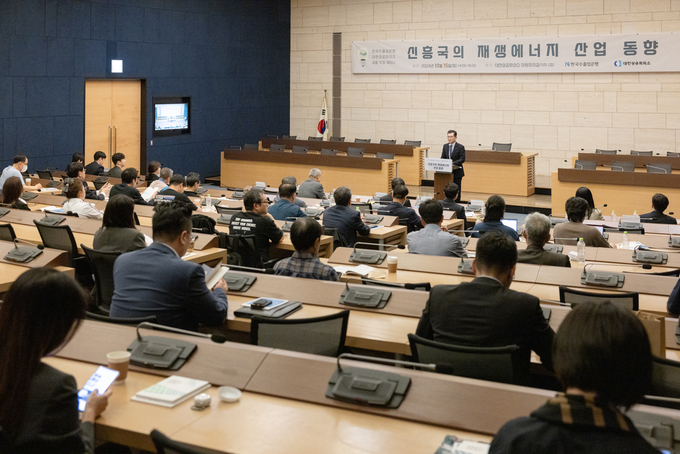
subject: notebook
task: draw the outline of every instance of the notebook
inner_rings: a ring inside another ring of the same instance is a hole
[[[139,392],[131,398],[133,400],[172,408],[180,403],[209,388],[211,384],[206,381],[187,378],[173,375]]]

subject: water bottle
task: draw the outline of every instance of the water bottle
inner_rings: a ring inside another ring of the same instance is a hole
[[[586,247],[583,238],[579,238],[579,240],[577,244],[577,262],[580,263],[585,263],[585,255]]]
[[[420,196],[417,196],[415,203],[416,208],[417,207],[420,206],[421,198]]]
[[[623,249],[629,249],[629,240],[627,231],[624,231],[623,236]]]
[[[331,195],[330,198],[329,206],[335,206],[335,204],[334,195]]]
[[[210,195],[208,194],[207,193],[205,201],[206,203],[206,211],[210,211],[210,210],[212,206],[212,200]]]
[[[614,210],[612,210],[611,217],[612,219],[610,220],[615,221],[615,219],[616,215]]]

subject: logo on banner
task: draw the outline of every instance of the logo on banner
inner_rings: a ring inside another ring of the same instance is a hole
[[[617,67],[622,67],[622,61],[620,60],[618,60],[614,62],[614,66]]]
[[[367,58],[368,52],[365,48],[361,48],[358,53],[360,61],[362,67],[365,67],[366,62]]]

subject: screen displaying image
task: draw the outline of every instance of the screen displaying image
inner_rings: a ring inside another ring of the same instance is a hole
[[[518,220],[516,219],[501,219],[502,224],[513,229],[513,230],[517,231],[518,225]]]
[[[181,130],[189,128],[189,103],[175,103],[173,104],[155,104],[155,125],[154,129],[157,131],[172,130]]]

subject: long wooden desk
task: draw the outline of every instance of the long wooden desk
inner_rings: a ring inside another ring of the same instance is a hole
[[[221,162],[221,185],[242,187],[254,185],[256,181],[264,181],[273,186],[278,185],[282,178],[291,175],[296,175],[300,183],[309,175],[310,168],[318,168],[322,171],[321,180],[326,192],[342,186],[348,186],[353,192],[372,194],[376,192],[388,192],[391,180],[396,177],[396,160],[381,160],[373,158],[366,158],[342,156],[330,156],[311,154],[294,154],[286,152],[282,153],[254,150],[224,150]]]
[[[302,146],[306,147],[313,152],[319,152],[323,148],[336,150],[346,154],[349,147],[358,148],[363,148],[366,155],[374,156],[378,153],[394,154],[399,163],[398,168],[398,176],[402,178],[408,185],[413,185],[420,186],[425,175],[424,166],[424,162],[425,154],[429,147],[415,147],[408,145],[366,144],[362,143],[296,140],[263,138],[259,145],[261,149],[270,149],[271,144],[283,144],[287,150],[292,150],[292,146]]]
[[[535,193],[535,157],[537,153],[506,152],[485,150],[466,149],[466,159],[464,165],[465,174],[464,181],[465,190],[471,192],[505,194],[526,197]]]

